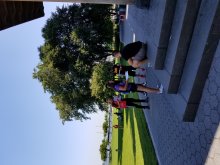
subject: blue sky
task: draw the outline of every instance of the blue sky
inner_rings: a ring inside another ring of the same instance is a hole
[[[39,47],[43,42],[41,35],[41,29],[44,25],[46,20],[55,9],[57,5],[61,6],[63,3],[44,3],[45,17],[10,28],[0,32],[0,46],[1,50],[0,57],[0,105],[0,164],[3,165],[102,165],[99,152],[99,147],[103,138],[102,130],[101,126],[104,120],[104,113],[100,113],[91,115],[91,119],[83,122],[77,121],[68,122],[64,125],[62,125],[58,112],[50,101],[50,95],[44,92],[40,83],[32,78],[33,69],[39,62],[37,47]]]

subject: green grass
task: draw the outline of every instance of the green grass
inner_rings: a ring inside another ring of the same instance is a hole
[[[128,108],[123,110],[124,117],[123,121],[118,123],[117,116],[113,114],[113,125],[116,124],[123,125],[123,129],[117,129],[113,128],[112,135],[111,150],[112,148],[111,159],[111,165],[158,165],[157,160],[153,145],[151,139],[147,125],[143,110],[142,109],[132,108]],[[129,94],[128,97],[138,98],[138,94],[136,93],[134,94]],[[115,63],[120,62],[124,63],[124,61],[120,61],[116,60]],[[113,111],[115,112],[116,111],[113,107]],[[118,149],[118,151],[115,150]]]
[[[155,153],[150,136],[143,111],[140,109],[136,109],[130,108],[125,110],[124,111],[124,118],[123,123],[120,123],[123,125],[123,129],[117,129],[113,128],[112,141],[111,145],[112,151],[112,156],[111,165],[156,165],[157,161]],[[114,114],[113,119],[113,125],[118,123],[117,118]],[[118,149],[118,151],[114,150]]]

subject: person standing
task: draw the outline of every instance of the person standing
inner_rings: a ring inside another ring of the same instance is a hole
[[[119,58],[121,57],[125,59],[128,63],[130,65],[135,68],[140,68],[140,66],[148,62],[149,62],[147,58],[146,51],[147,53],[147,45],[140,41],[139,41],[132,43],[128,44],[120,51],[113,51],[113,55],[115,58]]]
[[[136,70],[136,68],[132,69],[134,67],[130,66],[121,66],[115,65],[114,64],[113,69],[114,76],[118,75],[119,77],[124,76],[125,76],[125,72],[127,71],[129,76],[145,78],[145,75],[137,74],[135,70]]]
[[[123,98],[119,95],[113,96],[113,99],[111,100],[116,101],[121,101],[134,102],[144,102],[148,103],[149,102],[149,98],[148,97],[145,99],[141,99],[127,98]]]
[[[129,83],[127,79],[125,82],[121,82],[109,81],[106,85],[107,88],[110,88],[118,92],[124,93],[135,92],[141,92],[145,93],[145,92],[149,93],[153,93],[158,94],[163,92],[163,87],[161,84],[159,88],[155,88],[147,87],[142,84]]]
[[[124,108],[133,107],[137,108],[150,109],[149,105],[145,106],[140,105],[135,103],[136,102],[145,102],[145,100],[128,101],[122,99],[121,101],[113,101],[113,99],[109,99],[111,98],[107,99],[107,103],[111,104],[113,107],[118,108]]]
[[[115,125],[113,125],[113,128],[123,129],[123,126]]]

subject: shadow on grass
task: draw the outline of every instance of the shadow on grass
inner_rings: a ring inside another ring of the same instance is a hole
[[[136,118],[137,122],[137,126],[139,134],[141,145],[143,153],[144,163],[146,165],[157,165],[158,163],[155,152],[151,138],[144,114],[145,113],[141,110],[137,111],[134,111],[134,114]]]
[[[123,95],[123,98],[134,98],[133,95],[133,93],[129,93],[131,94]],[[129,118],[129,113],[125,113],[125,120],[126,118],[125,122],[126,120],[126,126],[128,124]],[[126,108],[124,109],[126,112],[129,108]],[[131,109],[132,108],[130,108],[130,109]]]
[[[118,163],[120,161],[121,163],[122,159],[122,154],[123,144],[122,146],[123,142],[123,133],[124,129],[120,129],[119,127],[118,132],[118,148],[116,152],[118,152]],[[118,125],[119,123],[119,125],[124,127],[123,122],[124,121],[119,121]]]
[[[128,108],[124,109],[125,111],[125,114],[124,112],[125,116],[124,114],[126,121],[126,126],[128,124],[129,114],[127,111],[129,111]]]
[[[136,155],[135,136],[134,119],[134,115],[133,111],[136,111],[132,108],[128,108],[125,110],[125,114],[123,115],[126,115],[126,123],[127,125],[129,120],[130,121],[130,125],[132,142],[133,146],[132,145],[135,161],[136,159]],[[118,163],[119,161],[121,165],[122,163],[122,152],[121,152],[123,148],[122,144],[122,140],[118,140]],[[119,129],[119,134],[118,132],[119,137],[118,138],[122,139],[123,137],[123,131],[121,131]],[[122,134],[120,133],[121,132],[122,132]]]
[[[132,141],[133,146],[131,147],[133,147],[134,159],[135,161],[136,159],[136,148],[135,143],[136,145],[135,140],[135,132],[134,128],[135,130],[134,125],[134,113],[135,109],[133,108],[129,108],[127,112],[130,120],[130,125]]]

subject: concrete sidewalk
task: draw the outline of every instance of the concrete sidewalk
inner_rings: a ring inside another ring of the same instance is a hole
[[[196,122],[188,123],[180,121],[176,114],[171,102],[169,98],[171,94],[149,94],[151,109],[145,112],[146,119],[150,130],[159,163],[163,165],[180,165],[184,164],[189,165],[207,164],[212,165],[220,165],[220,85],[220,45],[219,43],[211,68],[209,75],[206,82],[199,108],[195,121]],[[155,31],[153,31],[157,20],[151,20],[147,9],[139,9],[134,6],[128,6],[128,15],[123,27],[123,42],[128,43],[139,40],[145,42],[153,41],[149,45],[149,49],[148,53],[153,53],[152,50],[154,46],[154,42],[157,35]],[[151,86],[156,86],[159,82],[151,67],[146,73],[148,85]],[[144,80],[136,79],[139,82]],[[144,97],[141,94],[140,97]]]

